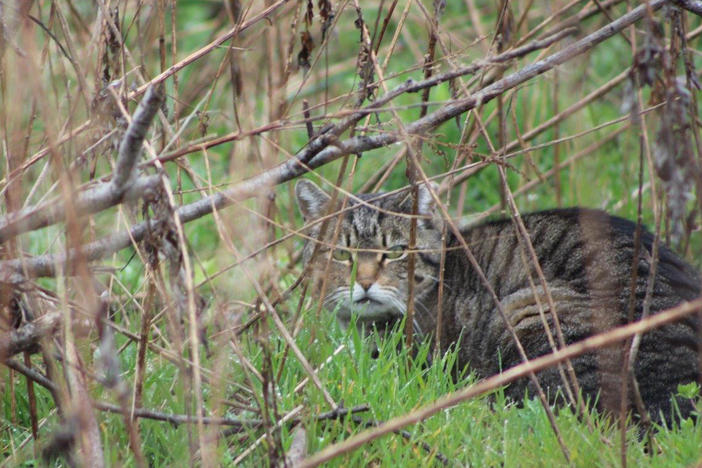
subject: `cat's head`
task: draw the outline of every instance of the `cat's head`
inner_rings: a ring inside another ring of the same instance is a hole
[[[403,316],[407,307],[409,280],[414,281],[415,313],[429,313],[421,301],[434,291],[437,283],[441,240],[440,217],[436,215],[433,200],[426,185],[420,183],[418,193],[418,211],[414,278],[408,278],[408,251],[413,201],[409,190],[391,194],[378,193],[357,195],[349,198],[340,219],[338,214],[342,206],[343,195],[339,194],[336,206],[330,207],[331,197],[316,185],[308,180],[300,180],[295,187],[297,202],[306,223],[314,223],[306,232],[310,239],[304,246],[304,260],[310,267],[311,284],[315,293],[321,294],[326,308],[337,311],[337,317],[345,327],[356,313],[358,325],[384,330]],[[330,214],[324,231],[320,219]]]

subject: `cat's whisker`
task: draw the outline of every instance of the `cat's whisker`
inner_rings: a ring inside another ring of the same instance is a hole
[[[424,274],[425,277],[430,279],[434,281],[434,283],[438,285],[439,281],[440,281],[439,278],[428,274]],[[444,282],[443,286],[444,290],[447,290],[453,292],[453,288],[445,281]]]
[[[400,316],[404,316],[406,313],[406,308],[407,310],[406,304],[405,302],[394,296],[391,298],[393,303],[398,311]]]
[[[420,301],[415,301],[414,304],[415,308],[421,309],[421,312],[429,314],[430,312],[430,310]]]
[[[400,301],[396,298],[396,294],[388,288],[382,287],[384,288],[380,288],[376,294],[376,299],[384,303],[389,303],[395,307],[400,313],[401,316],[403,312],[403,308]]]
[[[424,334],[419,323],[415,318],[413,321],[413,330],[416,335],[423,338]]]

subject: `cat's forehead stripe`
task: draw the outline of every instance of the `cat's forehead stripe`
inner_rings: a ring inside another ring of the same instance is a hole
[[[358,238],[371,238],[376,236],[378,231],[378,210],[370,208],[366,206],[361,206],[352,211],[352,225]]]

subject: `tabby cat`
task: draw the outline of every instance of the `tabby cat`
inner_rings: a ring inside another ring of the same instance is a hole
[[[317,290],[325,283],[324,304],[345,325],[357,314],[357,324],[383,332],[401,319],[406,311],[409,284],[407,249],[413,203],[408,191],[395,194],[362,194],[348,199],[337,231],[337,216],[330,217],[325,230],[318,221],[309,228],[308,236],[321,242],[306,242],[303,257]],[[593,209],[566,208],[525,214],[522,218],[555,305],[564,340],[569,344],[628,322],[636,224]],[[520,354],[497,308],[493,297],[473,267],[459,241],[448,232],[442,299],[442,352],[459,342],[458,367],[468,366],[480,376],[491,376],[522,362]],[[552,352],[540,308],[555,339],[554,323],[547,296],[513,219],[491,221],[461,231],[463,236],[530,359]],[[674,410],[670,402],[679,385],[700,380],[699,330],[696,316],[652,331],[643,335],[634,369],[643,401],[654,421],[669,420]],[[426,185],[419,185],[414,280],[415,331],[430,338],[435,332],[437,317],[442,224]],[[624,345],[620,343],[571,360],[582,394],[601,409],[617,412],[621,402],[621,380]],[[696,271],[667,248],[661,245],[649,311],[655,313],[700,296],[701,279]],[[329,208],[330,196],[310,181],[300,179],[295,188],[298,205],[307,223],[338,210]],[[635,320],[642,313],[654,237],[644,229],[641,236],[633,312]],[[536,374],[542,386],[553,398],[563,381],[557,367]],[[527,389],[530,395],[536,394],[531,381],[525,378],[507,387],[507,396],[519,400]],[[687,417],[693,409],[692,401],[675,396],[681,416]],[[629,394],[630,409],[636,409]]]

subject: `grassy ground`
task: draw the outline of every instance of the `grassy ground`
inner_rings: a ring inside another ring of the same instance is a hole
[[[421,364],[428,351],[425,345],[414,358],[395,348],[402,336],[399,332],[381,344],[379,357],[373,360],[355,329],[344,332],[327,315],[317,320],[313,309],[304,314],[306,323],[296,340],[311,362],[326,364],[317,374],[332,397],[347,408],[367,405],[367,411],[335,420],[318,421],[315,416],[329,410],[319,391],[310,383],[300,391],[294,390],[306,375],[300,365],[286,353],[284,340],[274,339],[267,343],[271,368],[283,370],[276,381],[277,403],[276,413],[280,418],[299,405],[305,406],[298,415],[307,432],[308,450],[312,453],[363,430],[367,422],[382,421],[406,413],[473,382],[473,376],[466,375],[456,381],[447,375],[454,358],[450,353],[428,367]],[[560,466],[566,463],[541,404],[534,398],[518,403],[506,400],[502,392],[498,391],[467,402],[407,428],[408,437],[394,434],[382,438],[332,462],[329,466],[427,466],[443,464],[436,456],[445,456],[451,465],[492,466]],[[574,466],[615,466],[620,460],[620,432],[612,419],[590,412],[592,428],[577,418],[569,408],[563,408],[556,412],[556,419]],[[637,426],[630,426],[627,435],[627,458],[631,466],[673,467],[695,465],[702,453],[702,424],[689,419],[672,429],[660,428],[655,434],[652,453],[646,441],[640,440]],[[178,426],[144,419],[140,426],[144,454],[153,466],[188,466],[190,454],[188,441],[197,436],[185,425]],[[144,387],[144,406],[168,413],[183,413],[187,404],[177,370],[168,362],[153,360]],[[134,463],[120,415],[102,414],[99,425],[105,445],[105,457],[110,467]],[[220,463],[227,464],[239,458],[262,433],[259,429],[220,440],[218,450]],[[16,447],[30,434],[26,400],[14,402],[19,420],[3,433],[3,442]],[[38,390],[39,413],[47,415],[44,433],[59,423],[48,392]],[[265,440],[240,462],[247,466],[262,466],[270,460]],[[257,344],[244,342],[246,354],[257,369],[264,369],[264,356]],[[134,346],[126,348],[120,356],[123,369],[135,369]],[[33,465],[31,445],[13,453],[14,460],[28,460],[24,466]],[[288,424],[280,432],[280,444],[289,450],[293,436]],[[10,393],[2,396],[2,412],[9,422],[12,417]],[[230,411],[241,418],[257,418],[257,411]],[[95,399],[109,398],[109,393],[95,392]],[[203,367],[215,366],[212,360],[203,360]],[[244,382],[232,374],[224,380]],[[127,380],[134,377],[128,370],[123,377]],[[224,367],[236,367],[235,358]]]

